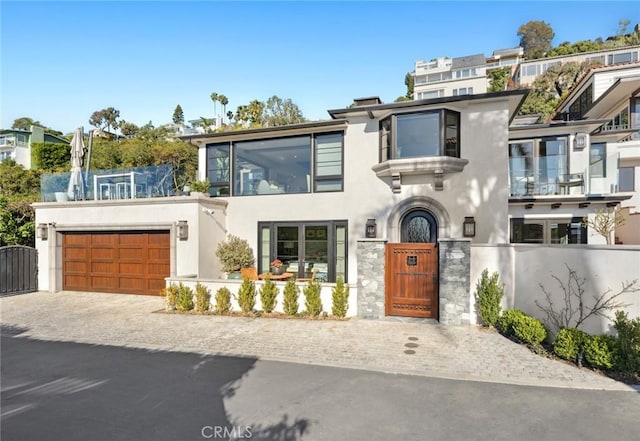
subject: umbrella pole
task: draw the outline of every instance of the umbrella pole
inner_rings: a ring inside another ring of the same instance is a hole
[[[90,130],[89,133],[88,144],[87,161],[85,175],[84,184],[87,188],[88,186],[88,178],[89,174],[91,157],[93,138],[93,130]],[[98,190],[94,189],[94,193]],[[85,194],[86,196],[86,191]]]

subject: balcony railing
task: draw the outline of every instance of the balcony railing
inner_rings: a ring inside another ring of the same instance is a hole
[[[171,165],[156,166],[90,171],[86,179],[84,191],[77,188],[69,193],[70,172],[65,173],[47,174],[41,175],[41,196],[43,201],[47,202],[65,200],[86,200],[127,199],[170,196],[174,194],[173,187],[173,170]],[[84,170],[81,176],[85,177]]]
[[[534,196],[555,195],[567,195],[572,194],[571,188],[580,188],[580,194],[584,194],[585,190],[584,173],[574,173],[572,174],[565,174],[560,176],[555,179],[544,181],[536,179],[532,176],[523,177],[519,177],[513,180],[510,184],[510,197]]]

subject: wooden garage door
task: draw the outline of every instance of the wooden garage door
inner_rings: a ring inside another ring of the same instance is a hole
[[[168,231],[133,232],[77,232],[63,233],[63,289],[67,290],[156,295],[165,285],[164,278],[170,276],[170,237]]]

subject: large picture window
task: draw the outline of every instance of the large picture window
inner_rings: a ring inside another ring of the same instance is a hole
[[[510,192],[512,196],[559,194],[559,184],[567,174],[568,166],[567,143],[566,138],[541,138],[543,139],[517,141],[509,143],[509,162]]]
[[[435,111],[392,115],[380,121],[380,162],[391,159],[443,156],[460,157],[460,114],[449,110]]]
[[[286,271],[294,274],[296,278],[310,278],[313,273],[318,281],[335,282],[336,278],[340,276],[346,281],[347,277],[347,221],[320,221],[318,222],[260,222],[258,226],[259,243],[258,256],[258,272],[269,271],[270,262],[277,258],[282,261]]]
[[[207,145],[207,177],[211,183],[210,194],[214,196],[231,196],[303,193],[337,191],[343,191],[343,133],[329,133],[220,143]]]

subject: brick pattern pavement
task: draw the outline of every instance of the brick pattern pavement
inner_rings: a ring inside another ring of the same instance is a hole
[[[161,312],[165,303],[161,297],[95,293],[65,292],[57,293],[38,292],[0,298],[0,321],[5,331],[36,339],[134,347],[155,350],[183,351],[218,355],[256,357],[261,359],[353,368],[403,374],[526,385],[609,390],[635,390],[628,386],[590,371],[539,356],[494,332],[473,326],[451,327],[419,320],[378,320],[352,319],[343,321],[229,317],[206,315],[169,314]]]

